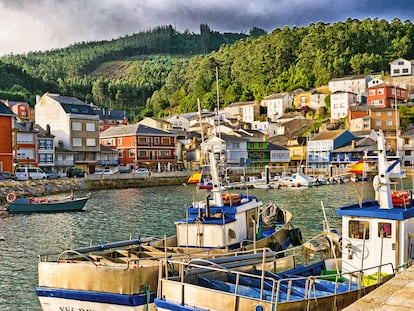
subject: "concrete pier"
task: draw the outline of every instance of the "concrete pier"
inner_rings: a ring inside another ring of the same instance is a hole
[[[383,311],[395,311],[414,310],[414,265],[397,275],[393,278],[370,293],[360,299],[343,310],[350,311],[366,311],[370,310]]]

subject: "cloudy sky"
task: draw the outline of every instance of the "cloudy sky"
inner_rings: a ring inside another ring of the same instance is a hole
[[[223,32],[248,32],[254,26],[262,28],[269,32],[276,28],[287,26],[305,26],[319,21],[331,23],[348,19],[378,18],[390,21],[396,16],[403,21],[414,18],[414,0],[399,0],[395,1],[383,0],[220,0],[54,0],[0,0],[0,55],[33,51],[40,51],[67,46],[76,42],[110,39],[146,30],[161,25],[172,25],[179,31],[189,30],[199,34],[199,23],[207,23],[212,30]]]

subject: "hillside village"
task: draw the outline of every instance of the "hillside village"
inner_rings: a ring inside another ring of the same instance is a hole
[[[414,129],[401,127],[398,107],[408,105],[411,93],[411,80],[414,76],[414,61],[399,58],[390,63],[390,81],[381,80],[381,76],[369,75],[347,76],[330,80],[328,87],[310,91],[299,90],[289,93],[271,94],[259,102],[236,102],[215,111],[203,111],[170,116],[163,119],[146,117],[138,123],[130,124],[123,110],[106,110],[73,97],[57,94],[47,93],[37,97],[34,109],[30,108],[28,103],[3,100],[0,106],[0,125],[2,136],[0,144],[0,171],[13,171],[18,166],[35,166],[47,171],[56,171],[63,174],[71,167],[78,167],[90,174],[106,168],[114,172],[122,170],[128,171],[143,167],[156,171],[197,170],[203,162],[199,144],[218,135],[227,148],[227,166],[262,168],[267,166],[293,170],[303,169],[312,170],[346,169],[350,164],[375,153],[376,144],[370,132],[382,130],[390,153],[404,155],[403,164],[411,167],[414,163]],[[313,132],[305,136],[315,123],[313,116],[331,111],[326,121]],[[330,109],[326,109],[328,101]]]

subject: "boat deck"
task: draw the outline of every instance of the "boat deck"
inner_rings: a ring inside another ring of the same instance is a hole
[[[386,283],[360,299],[343,310],[349,311],[362,310],[392,311],[413,310],[414,300],[414,266],[411,267],[397,275]]]

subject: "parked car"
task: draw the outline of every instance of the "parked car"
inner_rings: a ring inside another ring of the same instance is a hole
[[[139,168],[134,171],[133,172],[133,173],[144,174],[149,174],[149,170],[146,168]]]
[[[17,180],[27,180],[42,179],[46,179],[46,175],[44,171],[40,168],[32,167],[17,167],[15,171],[15,175]]]
[[[0,172],[0,180],[16,180],[16,178],[15,174],[14,174],[10,172]]]
[[[66,172],[67,177],[84,177],[85,175],[85,171],[79,168],[73,167],[72,168],[68,168]]]
[[[115,174],[108,168],[103,169],[105,170],[99,170],[94,173],[94,175],[108,175]]]
[[[53,171],[44,172],[46,173],[46,178],[50,180],[51,179],[58,179],[60,178],[60,174],[57,172]]]

